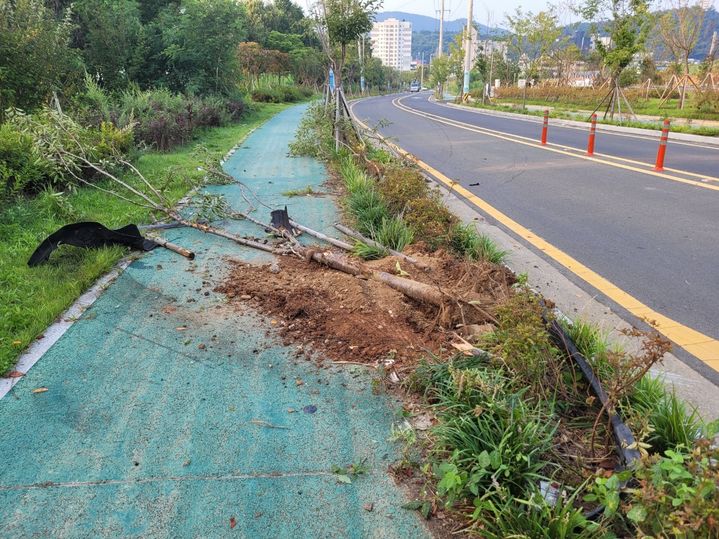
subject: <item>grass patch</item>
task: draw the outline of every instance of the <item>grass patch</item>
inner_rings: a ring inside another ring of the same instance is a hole
[[[453,227],[450,234],[450,246],[459,254],[467,257],[472,260],[481,260],[497,264],[502,264],[505,260],[508,252],[501,249],[498,246],[492,239],[485,235],[478,232],[472,223],[458,224]]]
[[[321,193],[314,191],[312,186],[307,186],[303,188],[282,192],[283,196],[289,197],[312,196],[321,194]]]
[[[78,221],[97,221],[113,229],[126,224],[150,222],[149,210],[137,207],[88,187],[83,187],[67,193],[45,192],[35,198],[18,200],[4,205],[0,214],[0,345],[0,374],[10,369],[22,351],[32,342],[101,275],[109,270],[127,251],[118,247],[85,250],[72,247],[64,247],[57,251],[45,265],[30,269],[26,263],[32,252],[45,237],[63,225]],[[250,130],[267,120],[287,105],[257,105],[255,112],[240,124],[200,131],[193,142],[167,153],[149,152],[141,155],[136,162],[137,169],[164,189],[169,199],[177,201],[204,176],[204,171],[197,169],[203,165],[208,153],[221,156],[248,134]]]
[[[377,260],[385,257],[389,255],[389,251],[386,247],[369,245],[359,241],[354,244],[353,252],[355,255],[365,260]]]
[[[381,225],[373,234],[373,239],[382,245],[387,247],[393,250],[401,252],[404,248],[412,243],[414,234],[411,228],[400,218],[395,217],[393,218],[383,218]]]

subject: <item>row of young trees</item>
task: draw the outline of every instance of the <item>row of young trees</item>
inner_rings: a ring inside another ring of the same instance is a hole
[[[687,75],[690,70],[690,56],[697,46],[703,30],[705,40],[711,37],[710,21],[714,20],[715,11],[708,10],[700,0],[668,0],[662,5],[652,3],[652,0],[584,0],[573,8],[574,14],[591,23],[590,31],[595,47],[589,54],[585,54],[573,43],[569,31],[573,27],[561,23],[561,14],[558,8],[550,4],[547,9],[535,13],[518,8],[505,16],[505,25],[509,32],[503,38],[509,51],[507,55],[498,53],[484,54],[480,51],[475,67],[476,75],[487,82],[491,63],[495,75],[506,83],[513,83],[518,76],[535,80],[546,79],[565,80],[578,61],[583,60],[588,69],[600,69],[608,79],[630,83],[640,76],[646,79],[657,77],[654,61],[656,56],[674,63],[674,72]],[[461,70],[463,54],[460,37],[450,48],[450,54],[444,59],[436,59],[432,67],[439,78]],[[712,70],[715,51],[711,49],[701,69],[705,72]],[[634,61],[641,70],[641,75],[636,69],[626,70]]]

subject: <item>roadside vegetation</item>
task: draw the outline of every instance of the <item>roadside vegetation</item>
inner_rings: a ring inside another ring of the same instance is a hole
[[[550,328],[554,314],[518,277],[509,295],[496,305],[483,304],[492,322],[460,339],[459,351],[426,356],[419,364],[404,368],[403,388],[409,397],[404,420],[393,430],[392,439],[403,445],[402,458],[395,466],[396,476],[418,486],[416,498],[405,507],[438,520],[446,531],[481,537],[628,537],[654,535],[673,537],[709,537],[718,534],[719,474],[715,464],[719,451],[711,442],[719,424],[708,423],[649,372],[670,347],[661,337],[630,332],[631,337],[642,337],[645,346],[637,353],[627,353],[589,322],[563,323],[564,336],[576,344],[608,396],[604,406]],[[484,264],[501,264],[506,256],[491,239],[478,233],[472,225],[462,225],[414,167],[389,153],[375,138],[359,141],[347,125],[341,149],[335,152],[330,115],[321,104],[312,107],[300,126],[292,152],[324,159],[336,173],[346,191],[342,201],[350,224],[381,246],[357,243],[354,254],[367,259],[382,259],[391,248],[415,254],[445,252]],[[628,469],[615,442],[607,416],[617,413],[632,430],[634,458]],[[412,418],[431,416],[432,427],[415,428]]]
[[[26,264],[33,251],[44,238],[65,224],[82,221],[98,221],[113,229],[131,223],[151,223],[155,219],[150,211],[88,187],[49,182],[25,184],[26,189],[32,188],[33,196],[7,197],[0,218],[0,275],[3,284],[0,288],[0,373],[10,369],[18,355],[62,312],[100,276],[111,268],[128,251],[118,246],[84,250],[72,247],[61,247],[52,257],[50,263],[31,269]],[[136,154],[134,164],[145,176],[154,180],[169,200],[177,202],[188,190],[206,181],[208,163],[214,163],[246,136],[248,132],[282,109],[285,105],[253,105],[253,111],[246,114],[241,122],[213,128],[199,128],[194,132],[193,139],[166,152],[152,150]],[[122,177],[134,186],[138,181],[131,173]],[[111,187],[103,181],[100,186]]]

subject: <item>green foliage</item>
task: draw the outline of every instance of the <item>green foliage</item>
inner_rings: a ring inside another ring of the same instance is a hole
[[[429,192],[425,179],[419,171],[405,167],[395,167],[387,168],[379,184],[379,188],[389,209],[392,214],[398,214],[404,211],[410,201],[419,198],[426,197]]]
[[[77,54],[69,47],[72,25],[69,18],[57,20],[52,12],[46,8],[41,0],[0,0],[0,84],[0,122],[6,109],[11,108],[34,109],[49,99],[55,90],[60,96],[71,94],[82,77],[81,63]]]
[[[513,374],[513,378],[519,387],[528,386],[532,388],[533,394],[541,395],[553,390],[559,375],[558,363],[560,354],[552,342],[543,319],[541,306],[536,295],[528,290],[520,290],[497,308],[498,327],[495,332],[486,336],[483,344],[489,348]]]
[[[605,537],[612,537],[598,524],[590,521],[584,516],[581,508],[574,505],[581,492],[581,487],[566,499],[560,495],[554,505],[549,504],[537,490],[530,490],[529,496],[524,499],[514,496],[504,488],[497,494],[475,499],[474,517],[480,526],[482,538],[491,539],[519,538],[526,539],[585,539]]]
[[[514,14],[505,16],[512,38],[507,42],[516,59],[523,59],[526,65],[524,74],[526,78],[539,78],[541,63],[546,60],[553,51],[566,45],[567,38],[562,36],[562,29],[559,24],[558,16],[554,7],[550,5],[548,9],[535,14],[531,12],[524,12],[521,7],[517,7]]]
[[[433,432],[435,440],[434,453],[439,457],[434,472],[438,480],[437,491],[449,507],[466,499],[478,499],[502,486],[516,495],[522,494],[549,471],[548,464],[542,456],[550,449],[557,424],[553,418],[552,405],[542,401],[531,403],[524,390],[514,391],[509,380],[503,372],[488,365],[487,357],[474,357],[458,356],[448,363],[423,363],[417,369],[410,382],[412,388],[423,392],[435,405],[440,422]]]
[[[33,199],[21,198],[4,205],[0,211],[0,299],[0,374],[10,368],[17,357],[47,326],[100,276],[108,270],[126,251],[120,248],[83,249],[66,246],[54,253],[48,263],[36,268],[29,268],[26,263],[32,252],[45,237],[69,222],[85,220],[98,221],[110,227],[122,226],[131,222],[141,223],[150,221],[149,212],[87,186],[63,193],[46,189]],[[283,107],[275,105],[263,107],[246,123],[201,132],[197,145],[178,148],[169,153],[146,152],[135,161],[138,169],[159,187],[171,202],[179,200],[189,188],[203,179],[205,172],[199,169],[206,161],[194,150],[200,146],[218,158],[222,156],[251,130]],[[122,177],[132,182],[137,180],[133,175]]]
[[[648,457],[634,473],[639,487],[628,489],[629,497],[621,510],[635,527],[638,537],[655,536],[695,539],[719,536],[719,469],[717,465],[719,458],[719,449],[708,440],[703,440],[690,450],[668,450],[661,456]]]
[[[0,199],[10,197],[23,192],[30,192],[35,191],[42,187],[48,180],[48,171],[49,163],[41,157],[34,146],[32,137],[28,134],[21,132],[9,124],[2,124],[0,128]]]
[[[697,438],[710,435],[712,427],[704,423],[698,412],[695,408],[691,408],[676,396],[675,392],[666,389],[662,380],[646,375],[636,384],[624,405],[626,413],[648,423],[649,433],[644,441],[650,444],[654,452],[661,453],[668,450],[675,450],[681,447],[688,448],[692,447]]]
[[[179,5],[170,5],[161,12],[158,18],[163,46],[162,56],[167,60],[167,72],[165,80],[170,90],[183,91],[193,95],[202,95],[208,93],[230,94],[234,90],[239,73],[239,67],[235,51],[237,47],[246,37],[245,10],[244,5],[233,0],[183,0]]]
[[[289,146],[290,154],[297,156],[307,156],[325,160],[329,159],[334,150],[334,145],[332,139],[332,121],[328,109],[324,107],[321,103],[316,103],[311,105],[301,120],[295,135],[295,139]]]
[[[383,258],[389,255],[389,251],[387,248],[380,246],[368,245],[359,241],[354,244],[353,252],[355,255],[365,260],[375,260]]]
[[[643,49],[651,23],[651,18],[649,12],[649,0],[584,0],[579,9],[584,18],[602,26],[611,39],[610,45],[606,46],[599,40],[596,45],[605,67],[609,70],[611,77],[616,80],[621,73],[631,62],[635,55]]]
[[[312,91],[308,89],[295,86],[281,86],[274,88],[269,88],[257,89],[251,92],[252,99],[257,102],[268,103],[281,103],[285,102],[289,103],[296,102],[306,99],[312,96]]]
[[[130,81],[135,80],[143,65],[143,43],[144,35],[138,3],[132,0],[80,0],[73,6],[79,18],[79,32],[82,36],[81,51],[87,70],[100,81],[103,87],[111,89],[124,89]]]
[[[482,260],[497,264],[501,264],[505,259],[507,255],[507,251],[501,250],[494,241],[486,235],[478,233],[475,227],[471,222],[466,224],[458,224],[453,227],[450,233],[449,244],[460,255],[465,256],[471,260]]]
[[[372,236],[376,230],[381,228],[383,221],[387,220],[389,216],[388,211],[381,196],[374,186],[367,187],[369,188],[354,191],[350,193],[346,200],[347,208],[356,221],[358,231],[366,236]]]
[[[412,229],[405,223],[403,219],[396,217],[388,218],[384,217],[378,229],[372,231],[372,239],[385,246],[393,250],[401,252],[407,246],[412,243],[414,235]]]
[[[430,192],[427,197],[416,198],[409,201],[404,214],[404,219],[414,230],[416,238],[426,242],[432,248],[436,248],[448,237],[450,229],[458,220],[444,204],[441,198],[441,194],[436,190]]]

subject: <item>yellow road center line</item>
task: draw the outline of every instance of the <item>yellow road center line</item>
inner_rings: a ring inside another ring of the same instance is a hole
[[[401,103],[402,97],[392,101],[395,107],[403,111],[441,123],[469,131],[532,147],[559,154],[602,164],[664,179],[710,190],[719,191],[719,185],[714,185],[670,175],[651,170],[643,169],[628,165],[564,150],[553,147],[555,145],[541,145],[526,137],[515,135],[507,135],[485,128],[475,126],[429,113],[415,110]]]
[[[465,198],[486,214],[490,216],[520,237],[631,313],[646,322],[666,337],[683,348],[713,369],[719,370],[719,341],[667,317],[655,311],[602,276],[531,231],[445,175],[398,146],[385,140],[384,142],[400,154],[414,162],[421,168],[447,187]],[[367,125],[355,118],[367,130]]]

